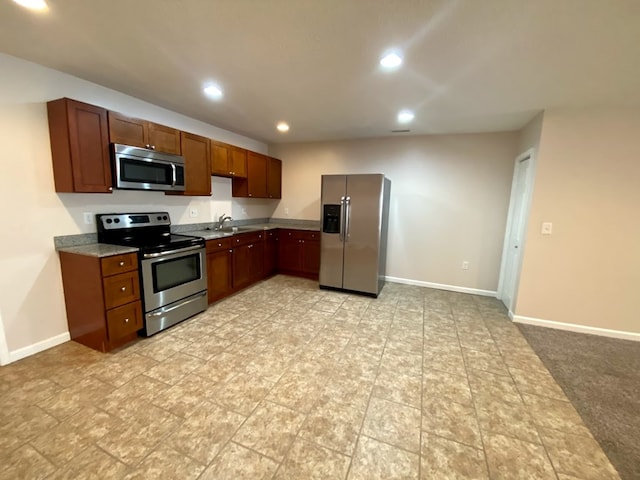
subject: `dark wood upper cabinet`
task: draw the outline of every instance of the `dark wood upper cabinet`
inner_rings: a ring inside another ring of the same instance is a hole
[[[102,108],[65,98],[47,103],[51,147],[55,186],[56,192],[110,193],[112,189],[107,116],[107,110]]]
[[[267,194],[268,198],[279,199],[281,198],[281,186],[282,168],[282,164],[281,160],[269,156],[267,166]]]
[[[238,177],[245,178],[247,175],[247,151],[242,148],[230,145],[225,143],[212,140],[211,175],[229,177]]]
[[[159,151],[178,155],[181,154],[180,135],[180,131],[176,129],[144,120],[126,116],[116,112],[108,111],[109,127],[109,139],[111,143],[116,143],[146,148],[150,148]]]
[[[267,157],[261,154],[249,152],[247,158],[247,197],[263,198],[267,198]]]
[[[167,195],[206,196],[211,196],[211,177],[209,165],[210,153],[210,141],[208,138],[185,132],[181,132],[181,147],[182,155],[185,160],[185,192],[166,192]]]

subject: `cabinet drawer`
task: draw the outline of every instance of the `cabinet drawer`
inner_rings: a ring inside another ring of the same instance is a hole
[[[106,308],[108,309],[129,303],[139,299],[139,285],[138,270],[125,273],[104,278],[103,282]]]
[[[137,270],[138,266],[136,253],[129,253],[131,254],[126,254],[107,257],[101,259],[102,274],[104,277],[130,271]]]
[[[231,243],[232,238],[227,237],[224,238],[209,240],[206,243],[206,249],[207,253],[211,253],[227,249],[232,248],[232,241]]]
[[[255,243],[261,242],[264,236],[264,231],[258,231],[256,232],[252,232],[235,235],[232,238],[232,244],[234,247],[237,246]]]
[[[318,231],[299,230],[289,229],[283,229],[280,233],[280,237],[286,239],[286,238],[300,240],[320,240],[320,235]]]
[[[107,327],[109,340],[113,341],[126,336],[143,328],[143,322],[141,306],[140,300],[112,309],[107,312]]]

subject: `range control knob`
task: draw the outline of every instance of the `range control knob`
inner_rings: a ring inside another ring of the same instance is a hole
[[[163,218],[161,216],[157,216],[157,220],[159,220],[159,221]]]
[[[106,222],[107,224],[111,224],[113,222],[112,219],[108,218],[107,217]]]
[[[163,220],[167,220],[168,218],[165,214],[163,217]]]
[[[115,218],[114,221],[115,224],[120,223],[120,219],[119,218]]]

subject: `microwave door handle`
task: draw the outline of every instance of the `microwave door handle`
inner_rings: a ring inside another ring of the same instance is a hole
[[[177,180],[176,172],[176,168],[175,164],[171,163],[172,175],[172,182],[171,187],[175,187]]]

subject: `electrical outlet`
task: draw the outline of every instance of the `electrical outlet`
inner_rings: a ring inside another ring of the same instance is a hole
[[[198,216],[198,212],[197,208],[192,207],[191,209],[190,207],[190,217],[194,218]]]
[[[544,235],[551,235],[552,233],[552,228],[553,226],[551,222],[544,222],[542,223],[541,234]]]
[[[462,264],[462,269],[464,270],[468,270],[469,268],[469,262],[467,261],[463,261]]]
[[[84,220],[84,224],[88,225],[92,225],[94,220],[94,214],[90,212],[84,212],[83,215]]]
[[[246,208],[243,207],[242,210],[242,215],[247,215],[247,211]]]
[[[290,208],[286,207],[284,209],[284,214],[288,216],[289,214],[289,209]]]

